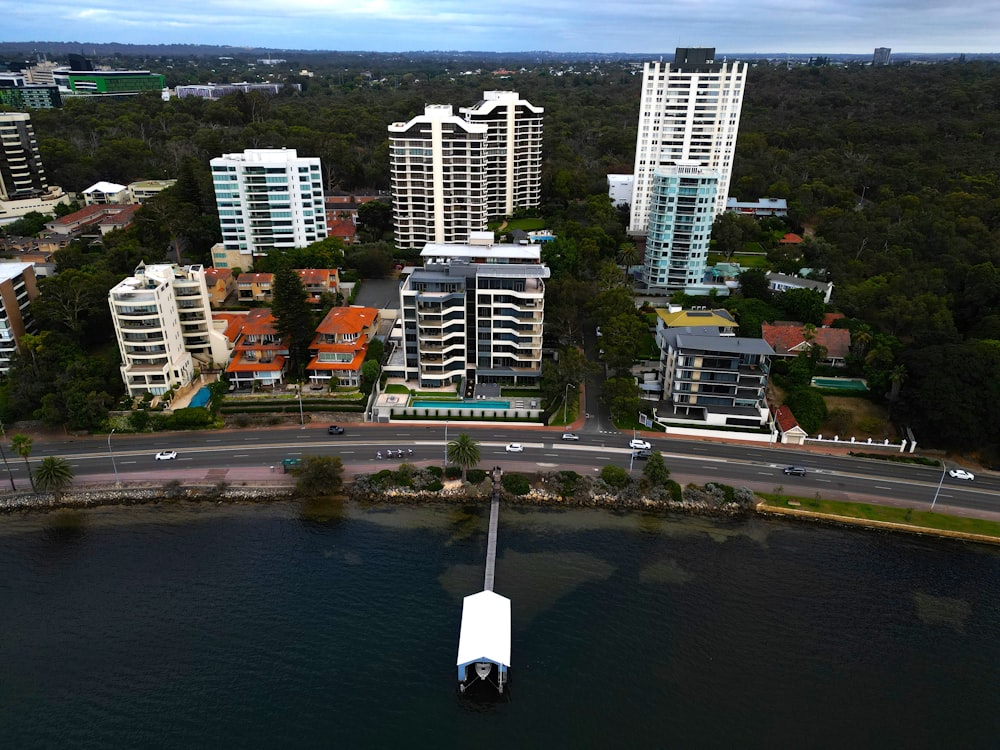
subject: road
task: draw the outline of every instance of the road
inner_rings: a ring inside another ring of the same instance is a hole
[[[202,478],[208,481],[235,481],[268,478],[274,465],[280,471],[281,459],[320,454],[341,456],[348,476],[396,466],[400,459],[376,458],[377,451],[402,449],[414,451],[407,459],[418,465],[444,464],[445,442],[466,431],[480,444],[482,469],[499,465],[509,470],[532,471],[573,470],[594,475],[605,463],[630,468],[639,476],[644,462],[632,461],[627,436],[593,429],[578,431],[580,441],[562,441],[560,430],[453,423],[448,426],[395,423],[390,425],[348,424],[346,435],[328,436],[325,426],[112,436],[35,440],[31,458],[32,465],[49,454],[67,458],[80,482],[112,481],[116,470],[122,479]],[[875,502],[929,510],[937,492],[936,511],[1000,519],[1000,477],[979,474],[973,482],[942,477],[942,469],[793,450],[779,446],[758,446],[648,437],[654,449],[662,452],[674,479],[680,483],[716,481],[770,493],[781,486],[787,494]],[[23,460],[8,453],[7,468],[19,488],[29,485]],[[178,450],[177,460],[156,462],[153,455],[161,450]],[[783,475],[782,468],[793,464],[808,469],[804,477]],[[506,443],[522,443],[524,453],[506,453]]]

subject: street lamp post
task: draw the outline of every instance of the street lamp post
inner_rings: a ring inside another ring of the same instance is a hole
[[[300,413],[300,421],[301,425],[300,429],[304,429],[304,416],[302,400],[302,385],[301,382],[298,386],[298,397]]]
[[[448,462],[448,421],[446,421],[445,431],[444,438],[444,465],[446,469]]]
[[[567,418],[567,410],[568,392],[568,388],[573,387],[576,391],[576,385],[572,383],[567,383],[564,392],[564,407],[563,422],[565,426]]]
[[[933,511],[945,477],[946,469],[946,462],[942,460],[942,473],[936,490],[933,498],[932,503],[930,510]]]
[[[1,455],[6,468],[11,485],[12,491],[16,491],[16,488],[11,471],[8,464],[6,454],[0,441],[0,457]],[[0,423],[0,434],[2,434],[2,441],[6,442],[6,436],[4,427],[2,423]]]
[[[111,438],[113,434],[116,430],[116,429],[112,429],[108,436],[108,447],[109,453],[112,463],[115,479],[115,485],[118,486],[119,482],[119,477],[114,456],[111,445]]]

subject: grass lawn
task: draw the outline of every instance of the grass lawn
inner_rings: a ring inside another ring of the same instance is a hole
[[[399,384],[389,384],[384,388],[384,393],[397,394],[409,394],[410,390],[407,386]]]
[[[922,510],[811,498],[793,497],[764,493],[756,493],[766,500],[766,506],[802,509],[827,515],[904,524],[925,528],[986,535],[1000,538],[1000,523],[981,519],[947,515]],[[799,505],[790,505],[791,500]]]
[[[501,396],[506,397],[515,397],[536,399],[537,400],[542,398],[542,394],[540,389],[520,388],[501,388]]]
[[[508,221],[506,226],[503,231],[508,232],[517,229],[528,232],[540,230],[546,228],[546,221],[541,218],[524,218],[520,219],[513,219]],[[500,223],[495,226],[499,227]]]
[[[770,266],[766,256],[734,254],[728,262],[738,264],[744,268],[759,268],[767,270]],[[708,259],[709,266],[727,262],[725,258],[722,254],[710,253]]]

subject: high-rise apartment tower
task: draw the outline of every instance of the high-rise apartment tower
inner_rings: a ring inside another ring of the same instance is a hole
[[[263,256],[272,248],[304,247],[327,237],[320,158],[299,157],[294,149],[249,149],[241,153],[223,155],[210,161],[218,208],[224,248],[248,256],[248,265],[252,263],[252,256]]]
[[[714,209],[715,216],[724,212],[728,194],[747,71],[747,63],[716,61],[714,48],[677,48],[673,63],[647,62],[644,67],[635,160],[629,232],[634,235],[645,235],[647,228],[654,171],[658,168],[691,161],[718,172],[719,184]]]

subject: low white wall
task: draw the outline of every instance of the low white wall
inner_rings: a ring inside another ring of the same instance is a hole
[[[764,443],[772,443],[776,438],[776,433],[742,432],[688,428],[665,426],[665,432],[670,435],[677,435],[732,440],[741,440]]]

